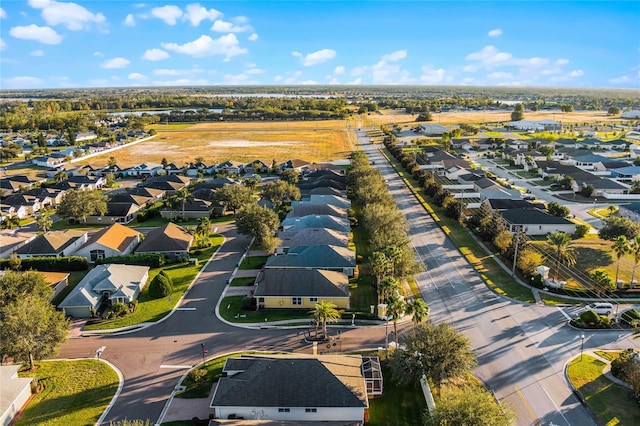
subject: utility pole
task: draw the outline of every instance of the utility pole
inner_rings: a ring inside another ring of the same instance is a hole
[[[515,275],[515,271],[517,260],[518,250],[519,246],[519,242],[520,230],[518,229],[515,234],[515,249],[511,276],[514,277]]]

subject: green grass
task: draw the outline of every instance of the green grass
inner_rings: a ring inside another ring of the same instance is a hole
[[[65,230],[70,229],[91,231],[92,230],[99,230],[105,227],[102,225],[85,224],[75,223],[70,223],[67,219],[63,219],[53,223],[50,230]]]
[[[370,420],[366,425],[373,426],[410,426],[422,424],[421,417],[426,408],[426,404],[420,388],[415,386],[400,386],[394,383],[391,379],[391,374],[389,368],[383,367],[384,387],[384,394],[380,397],[374,398],[369,400],[370,406],[369,410]]]
[[[159,227],[164,225],[170,221],[160,217],[156,217],[143,222],[139,222],[135,220],[130,223],[126,225],[133,228],[150,228]],[[234,219],[232,215],[226,215],[216,218],[210,219],[211,224],[232,222]],[[197,226],[201,220],[198,219],[189,219],[183,222],[175,222],[181,226]]]
[[[223,237],[218,235],[212,238],[213,246],[207,249],[202,251],[200,255],[192,256],[198,259],[198,265],[191,265],[187,263],[182,263],[160,268],[155,268],[149,271],[149,281],[162,270],[173,280],[173,292],[169,297],[158,299],[154,299],[150,296],[148,291],[149,287],[145,286],[138,299],[139,303],[135,312],[124,317],[109,320],[105,320],[94,324],[89,324],[85,326],[85,330],[101,330],[124,327],[147,322],[155,322],[167,315],[173,308],[182,296],[197,274],[206,262],[222,243]]]
[[[427,197],[423,196],[417,183],[410,174],[406,173],[398,162],[385,149],[385,154],[392,163],[396,170],[416,196],[418,200],[450,239],[462,254],[478,273],[487,285],[495,292],[501,295],[528,303],[536,302],[530,289],[519,284],[512,278],[510,274],[499,266],[491,254],[487,253],[469,233],[455,220],[445,217],[443,209],[427,202]]]
[[[621,352],[622,351],[594,351],[597,355],[609,361],[610,362],[617,358]]]
[[[55,306],[59,305],[66,297],[76,286],[89,271],[89,270],[85,271],[74,271],[69,273],[68,286],[60,292],[52,301]]]
[[[26,371],[20,374],[21,377],[36,377],[44,388],[41,392],[33,397],[14,425],[19,426],[42,425],[83,425],[94,424],[103,412],[118,388],[119,380],[116,372],[103,362],[92,360],[80,360],[78,361],[42,361],[38,363],[39,367],[35,372]]]
[[[261,269],[267,261],[268,256],[252,256],[248,257],[245,257],[239,267],[240,270],[246,270]]]
[[[231,322],[250,323],[266,322],[275,321],[297,319],[306,319],[311,320],[311,316],[308,309],[263,309],[258,311],[252,310],[246,311],[241,309],[241,303],[243,296],[230,296],[224,298],[220,304],[220,315],[226,320]],[[246,315],[247,316],[235,318],[235,315]]]
[[[369,274],[361,274],[356,278],[349,279],[350,297],[350,306],[352,310],[363,310],[369,313],[369,306],[377,304],[377,294],[376,289],[373,284],[373,277]]]
[[[588,355],[583,355],[581,361],[579,357],[574,359],[568,366],[568,377],[575,388],[579,390],[589,407],[602,424],[607,426],[636,424],[640,415],[640,407],[628,398],[629,390],[608,380],[603,374],[604,363]]]
[[[572,299],[565,298],[561,296],[547,294],[540,292],[539,294],[541,299],[545,305],[551,305],[574,304],[580,304],[584,302],[578,302]]]
[[[241,277],[239,278],[235,278],[231,281],[230,286],[250,286],[254,285],[256,277]]]

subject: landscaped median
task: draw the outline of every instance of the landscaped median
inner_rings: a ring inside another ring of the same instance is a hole
[[[14,424],[16,426],[47,425],[55,426],[60,425],[80,425],[95,424],[106,408],[118,389],[119,383],[118,374],[106,363],[96,360],[78,360],[70,361],[39,361],[35,371],[26,371],[18,373],[20,377],[34,377],[37,381],[38,393],[33,396]]]
[[[110,330],[133,326],[144,323],[157,321],[166,316],[174,308],[194,279],[210,257],[214,254],[223,242],[223,236],[218,235],[211,238],[212,246],[206,249],[198,250],[192,250],[192,258],[198,259],[197,263],[184,262],[159,268],[155,268],[149,271],[149,282],[162,270],[166,275],[170,277],[173,283],[173,292],[167,297],[157,299],[150,297],[148,285],[143,289],[138,299],[138,305],[134,312],[123,317],[101,321],[91,324],[87,324],[83,329],[88,331],[95,330]]]

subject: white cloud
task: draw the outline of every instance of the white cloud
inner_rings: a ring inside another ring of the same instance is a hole
[[[143,81],[147,79],[148,78],[144,75],[143,74],[134,72],[135,73],[131,73],[128,75],[128,79],[138,81]]]
[[[521,67],[521,72],[528,74],[535,72],[540,72],[539,68],[546,65],[550,62],[548,58],[539,57],[523,58],[515,58],[511,53],[499,51],[495,46],[487,45],[481,50],[467,55],[465,59],[474,62],[462,68],[463,70],[472,72],[480,68],[491,70],[498,67],[515,66]]]
[[[120,57],[116,57],[108,60],[101,64],[100,67],[106,69],[111,69],[124,68],[130,64],[130,61],[124,58]]]
[[[382,56],[381,60],[377,63],[370,67],[372,74],[372,84],[404,84],[413,83],[416,81],[411,78],[408,71],[401,69],[400,65],[396,63],[408,56],[406,50],[400,50]]]
[[[169,25],[175,25],[178,19],[183,16],[182,10],[178,7],[174,5],[166,5],[161,7],[156,7],[151,10],[151,13],[153,16],[162,20]]]
[[[585,74],[583,70],[574,70],[569,73],[569,77],[579,77]]]
[[[44,51],[40,49],[32,51],[30,53],[31,56],[35,56],[39,57],[44,56]]]
[[[407,51],[405,50],[399,50],[383,56],[381,59],[381,61],[389,62],[393,62],[398,61],[407,57]]]
[[[368,69],[368,67],[364,66],[360,67],[356,67],[351,70],[350,75],[353,76],[359,76],[364,74]]]
[[[94,57],[100,57],[104,56],[102,52],[98,51],[95,51],[93,54]]]
[[[167,59],[171,56],[168,53],[163,50],[157,48],[153,48],[151,49],[147,49],[142,57],[142,59],[143,59],[151,61],[157,61]]]
[[[557,66],[558,65],[565,65],[569,63],[569,60],[564,58],[561,58],[556,61]]]
[[[5,41],[1,38],[0,39],[0,50],[2,50],[6,49],[7,45]]]
[[[51,28],[46,26],[43,27],[33,24],[26,26],[18,26],[11,28],[9,32],[11,36],[21,39],[38,41],[44,44],[48,44],[53,45],[58,44],[62,41],[62,37],[57,32]]]
[[[29,0],[29,5],[33,8],[38,9],[42,9],[41,15],[48,25],[64,25],[70,30],[76,31],[88,28],[93,23],[98,24],[102,24],[106,22],[106,17],[101,13],[94,14],[84,7],[76,3],[70,2],[58,2],[54,0]]]
[[[302,65],[306,67],[316,65],[334,59],[336,55],[336,51],[331,49],[322,49],[315,52],[310,53],[304,56],[299,52],[296,51],[292,52],[292,56],[300,57]]]
[[[487,77],[494,80],[498,80],[513,79],[513,75],[511,73],[507,72],[494,72],[489,74],[488,73]]]
[[[45,80],[36,77],[28,76],[17,76],[10,78],[4,79],[4,87],[7,88],[17,89],[30,88],[41,88]]]
[[[493,37],[497,37],[503,34],[501,29],[493,29],[488,32],[488,36]]]
[[[498,49],[491,45],[489,45],[484,47],[481,51],[472,53],[466,56],[466,59],[470,61],[477,61],[482,65],[486,67],[490,67],[508,64],[513,60],[512,55],[508,53],[498,51]]]
[[[532,58],[526,59],[525,60],[527,64],[539,66],[537,65],[546,65],[549,61],[547,58],[533,57]]]
[[[249,25],[244,25],[227,21],[220,20],[216,20],[212,26],[210,30],[217,32],[232,33],[247,32],[252,30],[252,27]]]
[[[261,74],[265,73],[265,70],[257,68],[250,68],[245,71],[246,74],[253,75]]]
[[[476,65],[467,65],[463,67],[463,71],[468,72],[476,72],[478,68],[477,67]]]
[[[223,83],[227,85],[239,85],[258,84],[259,81],[251,80],[249,76],[243,73],[235,75],[233,74],[225,74],[223,77]]]
[[[360,85],[362,83],[362,79],[360,78],[356,78],[356,79],[351,81],[346,84],[350,85]]]
[[[213,21],[222,15],[218,10],[212,9],[207,10],[206,8],[197,3],[186,5],[186,10],[183,19],[188,21],[194,26],[198,26],[203,20],[207,19]]]
[[[431,85],[432,84],[440,84],[451,83],[454,79],[450,76],[446,75],[446,71],[442,68],[435,69],[430,65],[422,67],[422,74],[420,78],[420,81],[425,84]]]
[[[252,33],[248,38],[249,41],[254,41],[258,40],[259,37],[257,33]]]
[[[608,80],[610,83],[617,84],[625,84],[630,83],[632,82],[632,78],[627,75],[623,75],[623,76],[612,78]]]
[[[160,81],[153,81],[152,84],[158,86],[186,86],[203,85],[207,85],[210,83],[205,79],[189,79],[185,78],[185,79],[170,80]]]
[[[135,19],[133,15],[134,14],[128,14],[125,19],[124,21],[124,25],[128,26],[133,27],[136,25]]]
[[[239,47],[239,43],[235,34],[228,34],[216,39],[212,39],[209,35],[204,35],[193,41],[181,45],[174,43],[161,43],[162,47],[169,50],[195,57],[204,57],[217,55],[224,56],[227,62],[234,56],[249,53],[246,49]]]
[[[300,84],[295,80],[302,75],[302,71],[297,70],[299,71],[291,72],[286,72],[285,71],[284,76],[280,75],[275,76],[274,81],[277,82],[281,82],[284,84]]]
[[[300,83],[300,84],[305,85],[317,85],[318,83],[317,81],[313,80],[305,80],[301,82]]]
[[[2,8],[0,8],[0,19],[6,19],[7,17],[7,15],[4,9]]]
[[[192,69],[185,69],[181,70],[175,69],[157,69],[153,71],[154,75],[169,76],[180,76],[198,74],[204,72],[204,70],[200,68],[194,68]]]
[[[292,56],[297,57],[301,57],[303,56],[302,53],[301,53],[297,51],[292,51]]]
[[[345,67],[343,66],[337,66],[334,70],[334,74],[339,75],[341,75],[345,73]]]

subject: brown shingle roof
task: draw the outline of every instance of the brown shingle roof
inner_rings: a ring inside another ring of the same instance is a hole
[[[171,222],[164,225],[149,232],[136,251],[136,253],[165,252],[188,251],[193,240],[193,235],[183,228]]]

